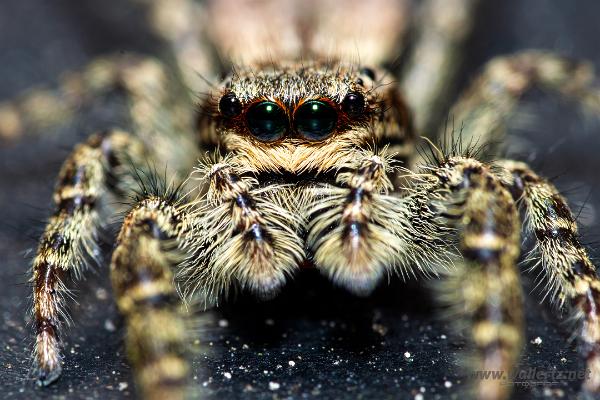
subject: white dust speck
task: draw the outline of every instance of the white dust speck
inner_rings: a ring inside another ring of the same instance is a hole
[[[411,357],[411,353],[407,351],[407,352],[404,353],[404,357],[408,359],[409,358]]]
[[[568,360],[564,357],[559,360],[563,363],[566,363],[567,361]]]
[[[273,391],[278,390],[280,388],[280,384],[276,382],[269,382],[269,389]]]
[[[116,328],[114,324],[111,319],[106,319],[104,322],[104,329],[110,332],[115,332],[116,330]]]
[[[96,293],[96,298],[100,300],[106,300],[108,297],[108,293],[105,289],[101,288],[99,289],[97,289],[95,295]]]
[[[439,337],[444,340],[448,338],[447,337],[445,334],[443,334]]]
[[[447,388],[451,388],[452,386],[452,382],[448,381],[446,381],[445,380],[444,385]]]
[[[224,372],[223,374],[226,379],[230,379],[232,378],[232,374],[229,372]]]
[[[123,391],[128,388],[128,383],[126,382],[119,382],[118,386],[118,390],[121,391]]]
[[[265,320],[265,324],[269,326],[273,326],[275,323],[275,321],[273,319],[269,318]]]
[[[419,393],[415,395],[414,400],[424,400],[424,398],[423,394]]]
[[[542,341],[541,337],[537,336],[539,337],[537,337],[532,341],[530,342],[533,344],[537,345],[541,345]]]
[[[288,364],[290,367],[294,367],[295,366],[295,362],[292,360],[291,359],[288,363]]]
[[[224,319],[220,319],[218,322],[218,326],[222,328],[225,328],[229,326],[229,324],[228,320]]]

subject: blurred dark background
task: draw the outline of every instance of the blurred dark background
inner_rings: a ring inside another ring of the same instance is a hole
[[[280,298],[262,305],[243,297],[222,310],[208,312],[198,317],[194,359],[194,378],[202,393],[211,397],[288,398],[383,398],[437,398],[458,397],[467,372],[455,362],[463,342],[452,334],[447,324],[434,316],[426,287],[395,283],[366,300],[353,298],[320,279],[309,276],[293,284]],[[133,389],[130,372],[124,360],[120,322],[111,299],[106,265],[94,270],[86,281],[74,287],[79,303],[71,308],[75,324],[68,332],[65,351],[66,365],[60,382],[44,390],[37,389],[28,377],[31,334],[25,316],[29,305],[28,250],[33,248],[49,210],[53,179],[72,145],[96,128],[119,119],[117,114],[91,112],[67,128],[0,148],[0,294],[1,309],[0,338],[0,392],[5,399],[54,398],[109,398],[132,397]],[[62,72],[79,68],[98,55],[117,51],[138,51],[157,55],[162,49],[142,22],[139,8],[115,1],[3,0],[0,6],[0,102],[34,86],[54,84]],[[579,219],[585,239],[595,256],[600,231],[596,222],[600,196],[597,174],[600,169],[600,123],[570,104],[535,91],[527,97],[522,109],[525,117],[510,132],[518,145],[509,151],[553,178],[570,201]],[[600,2],[593,0],[488,1],[480,11],[474,35],[468,46],[468,59],[459,81],[464,87],[486,60],[496,55],[528,48],[550,49],[575,58],[585,58],[600,67],[599,26]],[[547,306],[539,305],[535,293],[527,298],[527,346],[522,365],[542,369],[574,370],[582,368],[565,324],[557,322]],[[558,385],[516,389],[515,398],[574,397],[580,382],[568,382]],[[532,291],[531,277],[524,275],[527,291]],[[541,344],[530,343],[539,337]]]

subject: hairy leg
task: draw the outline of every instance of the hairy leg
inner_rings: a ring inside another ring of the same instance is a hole
[[[66,284],[68,277],[79,277],[88,262],[99,256],[95,244],[96,235],[101,222],[99,212],[102,206],[108,205],[108,192],[122,196],[127,185],[126,171],[129,160],[141,160],[144,156],[144,146],[122,131],[111,131],[105,134],[92,135],[86,142],[76,146],[61,168],[53,198],[55,210],[48,222],[39,244],[33,263],[33,309],[36,340],[34,351],[35,367],[38,373],[38,384],[46,385],[57,379],[61,371],[61,326],[67,319],[65,299],[69,294]]]
[[[163,193],[147,196],[136,203],[125,219],[119,234],[111,264],[111,279],[119,310],[125,318],[126,332],[126,349],[133,369],[139,392],[144,399],[167,399],[172,400],[185,398],[189,366],[185,356],[186,328],[180,300],[175,288],[171,271],[181,257],[177,245],[188,217],[178,202],[183,198],[177,193]]]
[[[504,142],[508,123],[515,114],[521,98],[528,90],[537,87],[573,100],[593,114],[600,115],[600,88],[592,86],[595,79],[592,66],[585,62],[576,62],[552,53],[536,51],[525,51],[509,56],[497,57],[486,64],[482,73],[471,85],[452,108],[450,116],[461,130],[461,139],[464,144],[475,144],[484,145],[487,153],[496,154]],[[446,134],[444,126],[439,133],[440,137]]]
[[[525,208],[526,230],[535,236],[537,242],[534,251],[548,281],[547,292],[552,300],[561,307],[566,303],[572,307],[578,324],[578,334],[581,344],[581,350],[591,375],[584,381],[584,388],[595,392],[600,391],[600,280],[586,250],[581,244],[575,219],[565,200],[550,182],[534,173],[527,165],[521,162],[506,160],[497,163],[503,170],[500,174],[505,184],[512,192],[514,197]]]
[[[522,292],[516,264],[520,251],[520,220],[515,204],[510,194],[487,166],[475,160],[461,157],[452,157],[443,161],[429,170],[438,180],[440,187],[448,190],[447,207],[443,213],[459,232],[458,246],[461,256],[450,271],[446,281],[442,283],[442,298],[450,307],[450,311],[456,313],[456,320],[474,346],[474,352],[470,355],[471,367],[474,371],[503,371],[506,378],[510,377],[519,358],[523,341]],[[503,399],[509,396],[511,388],[498,379],[474,381],[475,396],[479,399]]]
[[[518,360],[522,343],[522,311],[521,290],[516,263],[519,254],[520,223],[515,203],[509,193],[486,165],[472,159],[457,157],[441,160],[438,164],[424,168],[419,174],[406,171],[405,184],[394,197],[386,194],[390,188],[388,158],[365,151],[356,164],[346,166],[336,181],[341,187],[318,187],[310,190],[313,198],[306,212],[309,221],[307,243],[314,254],[315,265],[336,282],[355,292],[362,293],[372,289],[384,273],[398,272],[403,275],[421,273],[434,275],[445,271],[443,298],[456,314],[455,319],[472,343],[474,350],[470,357],[473,370],[501,370],[510,375]],[[498,380],[476,381],[475,394],[482,399],[502,399],[509,395],[511,389]],[[459,248],[462,257],[450,266],[454,246]],[[451,238],[457,231],[459,235],[458,244]]]
[[[167,54],[161,54],[161,59],[175,61],[168,65],[175,67],[179,73],[185,85],[192,93],[205,92],[208,80],[217,75],[219,63],[211,57],[214,51],[209,44],[209,40],[206,36],[206,27],[212,24],[210,17],[206,12],[207,4],[193,0],[132,0],[143,5],[146,12],[145,16],[150,29],[155,34],[167,44]]]
[[[409,105],[415,114],[415,127],[418,132],[430,137],[434,135],[440,121],[444,117],[443,113],[447,103],[459,70],[465,42],[471,31],[477,7],[480,0],[428,0],[423,2],[417,12],[414,41],[406,66],[401,76],[401,83],[402,91],[406,94]]]
[[[298,236],[300,220],[289,211],[290,204],[280,198],[284,188],[272,184],[260,189],[255,179],[247,177],[229,157],[216,162],[205,161],[198,169],[199,195],[188,201],[176,193],[166,194],[156,193],[138,201],[124,221],[111,264],[111,274],[118,305],[126,320],[127,332],[127,349],[141,393],[146,398],[162,398],[177,399],[185,396],[189,367],[185,357],[185,320],[176,304],[179,299],[174,286],[190,304],[213,305],[233,286],[249,289],[260,296],[271,296],[278,290],[304,257],[302,242]],[[188,185],[195,181],[193,174]]]
[[[41,134],[52,127],[66,124],[81,113],[82,109],[93,106],[97,101],[105,96],[117,95],[124,100],[128,128],[150,147],[155,149],[158,155],[174,169],[189,171],[196,153],[187,151],[192,146],[187,142],[191,137],[193,117],[193,109],[188,95],[161,63],[151,58],[128,54],[97,58],[80,71],[66,74],[55,89],[45,89],[26,92],[15,100],[0,104],[0,140],[16,138],[24,134]]]

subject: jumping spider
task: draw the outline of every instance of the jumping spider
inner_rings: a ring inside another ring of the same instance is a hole
[[[466,32],[444,25],[434,0],[423,5],[432,22],[421,32],[401,86],[383,69],[368,63],[382,65],[402,33],[396,18],[402,3],[383,0],[374,6],[354,2],[340,13],[380,12],[381,29],[365,33],[367,46],[360,64],[341,57],[323,59],[318,22],[283,13],[271,23],[283,31],[298,27],[298,48],[290,49],[285,39],[273,38],[270,62],[253,56],[261,35],[248,27],[245,13],[261,9],[264,16],[250,25],[257,26],[274,15],[270,5],[241,6],[225,16],[214,10],[229,2],[207,3],[213,19],[206,30],[216,48],[246,61],[231,71],[201,99],[195,120],[180,86],[168,80],[163,66],[153,59],[129,56],[102,59],[71,78],[57,94],[65,112],[84,97],[117,89],[127,96],[133,131],[107,130],[76,146],[61,168],[53,200],[56,208],[43,233],[33,264],[33,313],[36,338],[34,355],[39,384],[48,385],[60,376],[62,357],[59,331],[66,317],[66,278],[80,275],[90,258],[95,258],[95,236],[104,219],[101,213],[115,204],[107,198],[135,199],[128,209],[117,238],[110,269],[114,293],[127,328],[126,347],[143,398],[183,398],[189,369],[184,350],[186,337],[180,300],[213,304],[234,286],[264,297],[274,296],[301,266],[315,268],[352,292],[367,295],[387,273],[436,276],[445,282],[447,296],[473,346],[473,369],[512,371],[519,358],[523,339],[522,295],[517,265],[522,227],[536,238],[535,254],[549,283],[548,290],[558,305],[572,307],[579,322],[577,332],[590,374],[584,388],[594,392],[600,390],[600,285],[595,268],[579,240],[574,216],[554,186],[521,162],[501,159],[489,164],[477,159],[474,149],[501,138],[522,94],[534,85],[542,85],[598,111],[600,94],[589,85],[593,78],[587,64],[572,62],[552,54],[531,51],[492,60],[450,111],[463,127],[448,149],[430,145],[430,156],[415,151],[419,132],[434,121],[443,79],[453,77],[452,61]],[[197,76],[186,73],[186,66],[208,52],[205,41],[196,43],[195,3],[179,2],[177,25],[168,21],[175,6],[159,1],[147,6],[162,37],[173,44],[172,53],[186,85],[194,87]],[[472,382],[475,398],[498,399],[509,397],[510,387],[495,379]],[[179,186],[161,185],[147,166],[168,164],[187,179]],[[4,131],[34,124],[19,106],[3,109]],[[475,2],[464,0],[454,18],[468,20]],[[336,43],[349,43],[344,29],[330,38]],[[196,132],[197,147],[189,147],[185,133]],[[202,157],[192,175],[187,160]],[[436,71],[425,86],[422,71]],[[334,4],[324,1],[313,9],[328,10]],[[524,210],[526,223],[520,221],[518,207]],[[236,28],[251,39],[241,41]],[[433,47],[441,57],[430,56]]]

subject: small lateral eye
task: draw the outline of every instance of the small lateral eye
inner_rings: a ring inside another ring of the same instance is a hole
[[[239,100],[234,93],[227,93],[220,99],[219,104],[219,110],[222,115],[227,118],[232,118],[238,115],[242,112],[242,106]]]
[[[277,140],[282,137],[288,127],[288,119],[286,114],[282,108],[274,102],[266,101],[262,101],[251,106],[246,114],[247,124],[252,135],[261,141],[269,142]]]
[[[349,92],[345,97],[342,102],[342,110],[351,116],[356,116],[360,115],[364,112],[365,104],[364,96],[362,94],[355,92]]]
[[[359,73],[366,76],[373,81],[375,81],[376,76],[375,71],[371,68],[368,67],[364,67],[360,69]]]
[[[323,140],[333,133],[337,122],[337,112],[331,105],[324,101],[310,100],[301,105],[296,111],[294,115],[294,124],[295,128],[301,135],[310,140]]]

